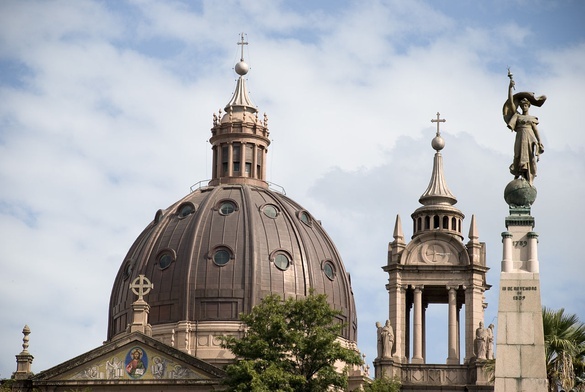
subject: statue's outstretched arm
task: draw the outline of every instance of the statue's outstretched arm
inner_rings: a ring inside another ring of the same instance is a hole
[[[515,84],[514,80],[511,77],[510,79],[508,95],[508,102],[510,106],[512,113],[515,113],[517,110],[517,108],[514,102],[513,95],[513,91]]]

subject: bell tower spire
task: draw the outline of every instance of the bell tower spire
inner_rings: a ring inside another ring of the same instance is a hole
[[[237,44],[241,46],[241,54],[240,61],[235,65],[234,70],[239,76],[233,96],[224,109],[225,113],[220,109],[218,114],[213,114],[213,126],[211,130],[212,136],[210,140],[213,152],[213,174],[209,185],[213,186],[227,183],[255,185],[267,188],[266,175],[266,161],[267,149],[270,143],[268,127],[268,120],[265,113],[262,119],[258,119],[258,110],[249,97],[245,76],[249,71],[249,66],[244,60],[244,46],[249,44],[245,40],[245,34],[241,33],[240,40]]]
[[[412,215],[413,221],[413,238],[427,231],[443,230],[463,239],[461,224],[464,214],[459,209],[453,206],[458,202],[456,198],[451,192],[448,187],[444,176],[443,165],[443,160],[441,152],[445,146],[445,142],[440,133],[440,124],[447,121],[440,118],[440,113],[437,113],[437,118],[430,121],[437,124],[436,136],[432,139],[431,146],[436,151],[434,156],[432,174],[427,188],[424,193],[420,196],[419,201],[423,206],[418,208]]]

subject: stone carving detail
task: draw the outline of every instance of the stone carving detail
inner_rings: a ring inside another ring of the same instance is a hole
[[[538,123],[538,118],[529,114],[529,109],[531,105],[542,106],[547,98],[544,95],[537,97],[533,93],[527,92],[512,93],[515,86],[512,73],[508,69],[508,76],[510,80],[508,91],[508,98],[503,107],[503,118],[509,128],[516,133],[514,148],[514,157],[513,162],[510,167],[511,174],[513,174],[515,179],[522,177],[531,185],[536,174],[536,165],[540,156],[544,151],[544,147],[541,141],[537,127]],[[522,113],[518,112],[519,107]]]
[[[480,321],[479,326],[476,330],[474,344],[474,352],[476,359],[481,360],[486,360],[486,346],[488,333],[484,327],[484,323]],[[493,343],[493,337],[492,340]]]
[[[387,321],[383,327],[380,322],[376,322],[377,332],[377,342],[378,358],[391,358],[394,340],[394,336],[393,329],[391,325],[389,320],[385,320]]]
[[[416,367],[412,368],[406,367],[402,369],[402,379],[410,384],[427,384],[448,386],[449,385],[458,385],[467,382],[467,370],[463,368],[455,369],[448,369],[441,367],[434,367],[426,365],[424,368]]]
[[[459,260],[459,253],[453,246],[443,241],[431,240],[425,242],[422,244],[417,246],[408,256],[405,264],[416,264],[439,265],[458,265],[462,263]]]

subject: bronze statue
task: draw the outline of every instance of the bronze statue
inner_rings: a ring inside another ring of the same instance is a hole
[[[535,97],[534,93],[524,92],[513,94],[512,90],[516,87],[513,79],[513,75],[508,69],[508,75],[510,79],[508,95],[508,99],[505,103],[503,109],[503,117],[509,129],[516,132],[514,151],[514,160],[510,167],[510,171],[517,179],[521,177],[528,181],[531,186],[536,173],[536,164],[544,150],[537,127],[538,123],[538,118],[529,114],[529,109],[532,104],[539,107],[545,102],[546,96]],[[522,112],[517,112],[519,107]]]

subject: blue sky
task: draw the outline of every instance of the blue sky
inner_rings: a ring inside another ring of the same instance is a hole
[[[464,233],[475,213],[481,241],[486,242],[489,267],[486,324],[496,318],[502,230],[508,210],[501,194],[508,181],[514,136],[501,120],[501,108],[507,93],[507,66],[512,68],[518,90],[548,95],[545,106],[531,110],[538,117],[545,149],[535,182],[539,195],[533,209],[538,234],[544,305],[585,316],[585,303],[581,294],[583,259],[580,249],[585,193],[585,134],[581,129],[582,93],[585,89],[585,3],[580,1],[498,0],[481,2],[461,1],[145,1],[0,1],[0,263],[0,377],[8,377],[15,369],[14,355],[21,351],[23,324],[31,326],[30,345],[35,373],[100,345],[106,336],[107,308],[113,279],[130,245],[155,214],[187,193],[192,184],[210,177],[209,131],[213,113],[229,101],[235,84],[234,64],[239,60],[239,32],[247,32],[248,85],[253,102],[268,115],[272,139],[267,176],[321,221],[338,247],[352,278],[359,319],[359,346],[370,362],[375,356],[375,322],[387,319],[384,265],[396,215],[400,213],[407,238],[412,231],[409,215],[416,209],[430,177],[434,151],[429,145],[436,129],[430,121],[438,110],[447,121],[443,126],[445,177],[465,216]],[[443,362],[446,355],[446,316],[439,306],[428,314],[439,327],[426,346],[432,362]]]

